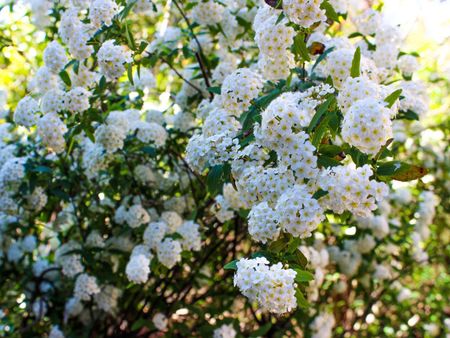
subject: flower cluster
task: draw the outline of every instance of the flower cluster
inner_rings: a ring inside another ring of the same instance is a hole
[[[100,68],[100,73],[107,77],[111,79],[116,79],[120,77],[125,71],[125,64],[132,62],[132,53],[128,51],[122,46],[116,45],[114,40],[108,40],[103,43],[97,54],[98,59]]]
[[[276,80],[285,78],[289,76],[290,70],[295,67],[294,56],[289,49],[293,43],[293,39],[296,31],[291,27],[287,26],[287,18],[278,22],[278,15],[276,11],[269,7],[260,7],[256,15],[253,23],[253,27],[255,31],[255,40],[260,51],[259,58],[259,67],[264,75],[267,79]]]
[[[318,182],[319,186],[329,193],[319,200],[324,207],[332,210],[336,213],[340,214],[347,210],[358,216],[365,216],[377,208],[376,201],[381,201],[388,195],[388,189],[385,183],[369,179],[373,174],[372,170],[369,165],[358,168],[353,164],[349,165],[330,168],[324,171]]]
[[[295,271],[291,269],[283,269],[281,262],[269,267],[269,262],[265,257],[251,259],[242,259],[237,262],[237,271],[234,277],[234,284],[239,288],[242,293],[252,301],[256,301],[262,308],[274,313],[282,314],[290,311],[296,308],[297,304],[295,296],[295,284],[294,280],[296,275]]]
[[[366,153],[374,155],[378,153],[382,147],[392,136],[391,111],[378,101],[371,98],[367,98],[358,101],[352,105],[346,113],[344,119],[342,126],[342,137],[344,141]]]
[[[321,0],[288,0],[283,2],[283,9],[287,17],[293,22],[301,26],[306,27],[311,27],[314,23],[324,21],[326,20],[325,11],[320,8]]]
[[[397,329],[397,323],[415,321],[421,309],[430,308],[429,299],[415,293],[423,287],[420,273],[433,274],[427,262],[441,272],[442,243],[447,237],[445,213],[448,171],[445,133],[424,118],[430,107],[425,82],[418,81],[415,73],[420,67],[418,54],[405,49],[401,27],[390,25],[380,10],[342,0],[314,0],[254,1],[238,0],[154,1],[78,0],[64,1],[32,0],[29,11],[39,31],[3,47],[6,73],[20,86],[0,93],[0,266],[5,277],[0,310],[0,335],[8,330],[59,338],[82,333],[82,328],[91,327],[91,335],[139,335],[158,330],[157,335],[230,337],[255,335],[266,312],[275,314],[269,335],[331,337],[347,326],[362,336],[380,327]],[[32,78],[26,84],[15,59],[16,42],[20,42],[20,58],[30,59]],[[383,291],[367,317],[360,318],[368,297],[377,288]],[[440,334],[446,329],[431,322],[420,326],[414,323],[414,331]],[[307,303],[314,305],[300,316],[277,318]],[[224,269],[235,269],[234,290]],[[444,308],[439,297],[432,298],[432,309]],[[382,305],[392,311],[393,317],[379,316]],[[429,321],[443,320],[444,314],[435,313]],[[421,278],[403,279],[410,271]],[[238,289],[248,300],[234,297]],[[346,311],[345,319],[330,315]],[[440,290],[442,282],[436,277],[435,289]],[[5,36],[19,31],[11,26]]]

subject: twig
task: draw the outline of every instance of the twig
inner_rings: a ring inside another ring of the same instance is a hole
[[[205,63],[203,59],[204,55],[202,47],[196,35],[193,30],[190,22],[188,18],[179,4],[177,0],[173,0],[174,3],[177,8],[185,21],[188,27],[188,28],[197,44],[198,48],[199,51],[195,53],[196,58],[199,64],[205,83],[207,87],[210,87],[209,76],[210,78],[211,74],[210,70]],[[211,100],[214,96],[214,95],[211,91],[210,94],[209,92]]]
[[[168,65],[170,69],[174,71],[180,79],[200,93],[203,97],[203,91],[197,86],[188,80],[167,60],[164,57],[160,56],[159,57],[164,63]]]

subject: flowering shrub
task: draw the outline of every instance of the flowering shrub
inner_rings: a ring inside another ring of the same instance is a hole
[[[421,66],[419,54],[403,48],[405,37],[383,17],[382,4],[358,7],[345,0],[222,0],[194,1],[32,0],[27,5],[12,3],[1,10],[11,18],[23,11],[19,20],[32,20],[31,33],[41,38],[24,44],[36,56],[30,76],[19,78],[21,89],[9,84],[1,110],[3,122],[0,126],[0,271],[2,276],[0,332],[20,336],[78,337],[83,336],[198,336],[228,337],[441,336],[450,334],[450,319],[446,302],[450,280],[445,270],[448,251],[448,149],[445,144],[445,116],[432,128],[425,122],[430,111],[426,84],[416,77]],[[21,36],[10,23],[1,39],[4,60],[9,60]],[[442,90],[449,91],[448,83],[442,80]]]

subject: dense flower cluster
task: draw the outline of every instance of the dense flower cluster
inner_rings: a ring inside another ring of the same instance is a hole
[[[104,42],[99,50],[97,55],[99,63],[100,69],[100,73],[109,78],[114,79],[120,77],[124,73],[125,69],[125,64],[132,62],[132,55],[130,51],[126,51],[124,47],[116,45],[114,40],[109,40]]]
[[[382,201],[388,193],[388,189],[385,183],[372,180],[370,178],[373,174],[372,169],[367,165],[357,168],[352,163],[351,165],[341,166],[330,168],[324,171],[318,183],[328,194],[320,200],[323,206],[330,209],[339,214],[347,210],[357,215],[363,216],[368,215],[369,212],[377,208],[376,201]]]
[[[239,288],[242,293],[252,301],[256,301],[262,308],[275,313],[282,313],[289,312],[297,306],[295,295],[295,285],[294,280],[297,273],[291,269],[283,269],[281,262],[275,265],[269,266],[269,261],[264,257],[252,259],[243,259],[237,262],[237,271],[234,277],[234,284]]]
[[[283,9],[290,20],[295,23],[304,27],[311,27],[314,23],[324,21],[326,20],[325,11],[320,8],[321,0],[288,0],[283,2]]]
[[[404,46],[400,27],[387,23],[380,6],[358,6],[353,0],[318,0],[248,1],[244,0],[152,1],[78,0],[64,1],[32,0],[29,13],[39,32],[4,47],[0,58],[8,70],[17,45],[33,66],[28,84],[22,74],[14,73],[20,88],[0,94],[0,269],[5,277],[0,312],[0,335],[9,330],[57,338],[85,334],[96,336],[166,335],[227,337],[265,335],[331,337],[341,333],[390,335],[392,327],[398,336],[444,333],[444,313],[425,314],[429,323],[416,325],[422,309],[444,309],[441,297],[412,289],[430,288],[421,280],[443,273],[437,259],[446,253],[436,238],[448,239],[447,217],[438,213],[445,208],[448,189],[448,150],[445,146],[445,133],[425,121],[429,110],[428,84],[417,79],[421,59]],[[389,306],[389,319],[379,310],[394,298],[398,304]],[[378,298],[366,312],[367,298],[378,294]],[[435,289],[445,291],[437,277]]]

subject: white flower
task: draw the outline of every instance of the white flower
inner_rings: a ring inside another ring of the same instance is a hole
[[[97,143],[103,146],[107,152],[111,153],[123,148],[125,137],[126,139],[126,130],[125,130],[119,126],[112,124],[101,124],[96,130],[94,135],[96,143]]]
[[[162,241],[164,237],[168,231],[168,227],[166,223],[162,221],[158,221],[160,222],[151,222],[147,227],[144,232],[143,239],[145,244],[149,245],[152,249],[156,249]]]
[[[385,265],[379,264],[378,263],[375,267],[375,270],[373,276],[375,279],[382,280],[390,279],[392,278],[392,274],[389,267]]]
[[[90,6],[89,13],[89,18],[94,27],[100,28],[102,24],[109,26],[112,24],[112,19],[118,11],[118,6],[115,1],[109,0],[93,0]]]
[[[367,217],[371,215],[371,211],[376,209],[376,201],[381,201],[388,195],[388,190],[385,183],[375,181],[370,179],[373,174],[372,170],[369,165],[357,168],[353,163],[345,166],[339,166],[330,168],[323,171],[321,176],[318,180],[318,185],[324,190],[328,192],[328,194],[319,199],[320,203],[326,208],[328,208],[339,214],[347,210],[358,216]]]
[[[257,97],[263,86],[263,82],[260,76],[249,69],[243,68],[236,70],[225,78],[222,85],[221,90],[222,103],[223,107],[231,113],[238,116],[246,110],[250,105],[250,101]]]
[[[65,94],[62,90],[58,89],[53,89],[48,91],[47,91],[41,99],[40,105],[42,113],[44,114],[51,113],[57,113],[63,111],[65,108]]]
[[[308,27],[312,26],[316,22],[326,21],[325,11],[320,8],[321,0],[284,0],[282,3],[283,9],[287,17],[293,22],[299,25],[304,27]]]
[[[156,176],[150,166],[142,164],[140,164],[135,167],[133,172],[139,182],[145,185],[151,185],[156,183]]]
[[[181,261],[181,256],[182,248],[180,242],[176,240],[170,238],[166,238],[159,244],[157,248],[157,252],[158,260],[165,266],[170,269],[178,262]]]
[[[44,94],[48,91],[60,88],[61,82],[58,76],[50,71],[50,69],[45,66],[38,69],[29,84],[29,89],[37,93]]]
[[[183,237],[180,240],[181,244],[184,250],[190,250],[199,251],[201,247],[201,236],[199,230],[199,225],[191,221],[186,221],[175,231]]]
[[[135,204],[129,208],[126,214],[125,219],[126,223],[132,228],[136,228],[143,224],[148,223],[150,220],[150,216],[146,210],[139,204]]]
[[[31,235],[28,235],[22,240],[21,245],[24,252],[32,252],[37,246],[37,240],[35,236]]]
[[[219,23],[223,20],[223,14],[225,10],[225,7],[216,2],[212,0],[206,1],[198,1],[196,5],[193,9],[191,14],[194,21],[201,25],[213,25]]]
[[[263,257],[252,259],[242,259],[237,262],[237,270],[234,277],[234,285],[238,287],[242,293],[252,301],[256,301],[263,309],[274,313],[281,314],[288,312],[296,308],[297,304],[295,294],[295,284],[294,280],[296,276],[296,272],[291,269],[283,269],[281,263],[270,266],[268,260]]]
[[[366,77],[348,77],[344,82],[337,98],[339,105],[345,114],[352,105],[357,101],[369,98],[381,99],[380,86]]]
[[[8,159],[1,168],[0,173],[0,186],[4,189],[8,189],[14,191],[19,188],[22,181],[25,176],[25,165],[28,159],[24,157],[13,157]]]
[[[91,296],[92,296],[100,292],[100,288],[97,284],[96,278],[85,273],[78,275],[75,283],[74,292],[74,297],[84,301],[90,300]]]
[[[365,35],[369,35],[374,34],[379,26],[381,26],[381,16],[379,12],[375,10],[371,9],[367,9],[362,13],[355,17],[355,21],[357,28],[358,31]]]
[[[312,332],[312,336],[310,337],[317,338],[332,338],[333,334],[333,328],[335,324],[335,319],[333,314],[327,312],[323,312],[316,316],[314,320],[310,325],[310,328]]]
[[[137,132],[136,136],[141,142],[146,143],[153,143],[157,147],[162,147],[165,143],[167,139],[168,135],[164,127],[158,124],[153,122],[149,123],[148,122],[140,121],[136,126]]]
[[[326,75],[330,75],[332,78],[334,86],[338,89],[340,89],[349,76],[350,78],[350,73],[355,52],[354,50],[346,48],[342,49],[338,49],[333,51],[327,55],[326,63],[324,69]],[[377,68],[373,61],[367,58],[362,55],[360,62],[360,70],[361,76],[364,76],[374,81],[378,81],[378,75]]]
[[[224,324],[219,327],[220,328],[215,329],[213,334],[213,338],[235,338],[237,333],[236,332],[234,328],[231,324],[225,325],[227,324]]]
[[[18,102],[16,109],[15,109],[13,118],[15,123],[22,125],[26,127],[30,127],[36,124],[38,117],[37,113],[39,110],[39,106],[37,101],[30,96],[26,96]]]
[[[7,257],[8,261],[15,263],[16,263],[22,258],[24,253],[22,248],[20,242],[13,242],[9,247],[7,253]]]
[[[62,273],[67,276],[71,278],[84,271],[84,267],[81,262],[81,254],[73,252],[81,249],[80,244],[73,241],[69,241],[58,248],[55,253],[55,261],[58,265],[62,267]]]
[[[43,144],[52,150],[56,153],[60,153],[64,151],[66,143],[64,138],[64,134],[68,131],[67,127],[64,123],[58,116],[56,113],[48,113],[40,118],[37,124],[37,133],[41,138]]]
[[[132,55],[131,51],[127,51],[123,46],[116,46],[114,40],[108,40],[103,43],[98,52],[97,56],[100,68],[100,72],[105,76],[110,79],[117,79],[124,73],[125,69],[125,64],[133,62]]]
[[[46,47],[43,54],[44,62],[46,67],[51,71],[57,75],[64,67],[68,61],[65,51],[61,45],[56,41],[51,41]]]
[[[406,55],[401,55],[397,62],[398,67],[401,72],[406,76],[410,76],[420,68],[420,64],[415,56],[406,54]]]
[[[253,206],[248,216],[248,222],[249,232],[253,239],[260,242],[265,243],[272,240],[276,240],[280,233],[280,229],[277,223],[277,215],[273,209],[269,206],[267,202],[262,202],[254,206]]]
[[[311,194],[308,192],[306,186],[296,185],[281,196],[278,201],[275,208],[280,227],[285,231],[296,237],[305,238],[311,236],[311,232],[316,229],[318,225],[324,218],[323,210],[316,199],[312,198]]]
[[[52,326],[52,328],[49,334],[49,338],[65,338],[64,334],[63,333],[59,328],[59,326],[55,325],[57,326]]]
[[[114,314],[116,310],[118,305],[118,301],[122,293],[121,290],[111,285],[107,285],[101,288],[101,292],[94,295],[94,299],[98,307],[102,310],[111,314]]]
[[[135,283],[145,283],[148,279],[148,275],[150,272],[150,260],[145,256],[141,254],[136,255],[132,255],[126,267],[126,273],[129,280]]]
[[[65,103],[66,109],[72,113],[80,113],[90,108],[89,98],[91,97],[91,93],[86,89],[82,87],[75,87],[75,88],[66,93]]]
[[[158,330],[162,331],[166,330],[168,323],[168,319],[164,314],[159,312],[160,313],[157,313],[153,316],[152,321],[155,326]]]
[[[161,215],[161,220],[166,224],[167,224],[169,234],[170,233],[176,232],[178,228],[182,225],[183,221],[183,220],[179,214],[173,211],[164,211]]]

